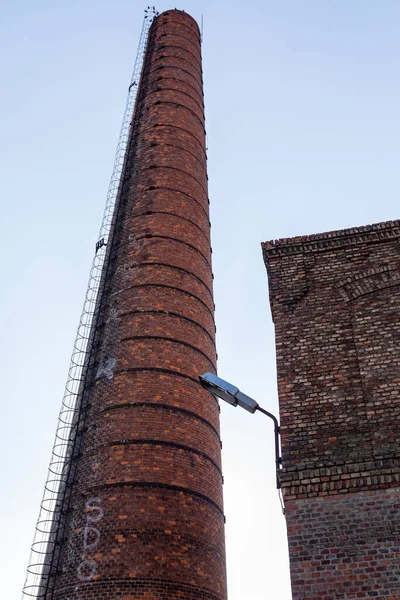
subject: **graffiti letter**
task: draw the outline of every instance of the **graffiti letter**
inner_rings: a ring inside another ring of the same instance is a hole
[[[99,543],[100,537],[101,534],[99,530],[89,526],[84,527],[83,542],[84,549],[91,549],[95,547]]]
[[[103,509],[99,506],[95,506],[101,503],[101,499],[97,497],[93,497],[88,500],[85,504],[85,508],[90,511],[87,516],[87,522],[95,522],[99,521],[103,517],[104,513]]]
[[[95,561],[91,560],[83,560],[79,565],[77,569],[77,576],[80,581],[90,581],[93,577],[96,571],[96,565]]]

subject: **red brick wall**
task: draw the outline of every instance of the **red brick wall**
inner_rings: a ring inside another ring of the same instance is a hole
[[[152,25],[131,136],[114,233],[108,259],[107,274],[100,310],[85,426],[54,598],[58,600],[171,599],[226,600],[224,526],[218,404],[199,384],[198,374],[215,369],[216,354],[207,184],[200,39],[197,23],[184,12],[173,10],[159,15]]]
[[[275,326],[283,460],[281,479],[287,517],[293,594],[293,599],[318,598],[400,598],[400,544],[395,515],[399,507],[396,495],[400,490],[400,225],[397,221],[324,234],[267,242],[263,247],[270,285],[270,299]]]
[[[323,496],[287,501],[286,506],[293,598],[335,600],[339,598],[356,598],[360,599],[373,598],[396,600],[400,597],[400,574],[399,551],[400,527],[399,512],[400,506],[399,487],[343,494]]]

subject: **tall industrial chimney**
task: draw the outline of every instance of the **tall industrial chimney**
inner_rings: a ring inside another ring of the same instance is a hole
[[[218,404],[199,384],[198,375],[216,369],[215,334],[207,183],[200,33],[195,20],[183,11],[171,10],[155,17],[150,27],[135,108],[102,275],[77,404],[72,422],[73,442],[67,451],[60,488],[49,521],[49,541],[42,551],[46,558],[40,574],[41,580],[30,595],[47,600],[88,600],[141,599],[226,600],[224,526]]]

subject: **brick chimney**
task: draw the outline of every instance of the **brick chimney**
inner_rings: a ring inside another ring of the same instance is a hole
[[[112,237],[109,244],[93,344],[93,360],[87,371],[83,407],[85,411],[79,454],[72,458],[77,461],[66,525],[56,542],[58,549],[54,588],[45,599],[60,600],[168,599],[197,600],[226,600],[226,587],[219,418],[219,408],[215,399],[199,385],[198,374],[216,369],[215,337],[201,55],[199,29],[193,18],[183,11],[169,10],[156,17],[151,26],[125,164]]]

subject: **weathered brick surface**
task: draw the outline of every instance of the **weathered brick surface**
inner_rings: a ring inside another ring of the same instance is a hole
[[[94,344],[81,445],[54,596],[55,600],[143,600],[180,598],[190,600],[226,600],[226,588],[219,419],[218,403],[199,385],[198,374],[215,370],[216,356],[206,164],[200,42],[198,24],[184,12],[172,10],[159,15],[152,25],[133,124],[113,236],[108,252],[107,269]]]
[[[287,501],[286,506],[293,598],[298,599],[328,600],[361,598],[398,599],[400,595],[400,567],[399,556],[400,522],[399,517],[400,505],[399,488],[391,488],[328,496]]]
[[[264,243],[263,250],[269,278],[271,307],[275,325],[282,442],[283,469],[280,476],[287,514],[294,598],[400,598],[400,578],[392,570],[400,555],[400,541],[389,534],[390,528],[395,529],[396,492],[400,490],[400,318],[400,223],[395,221],[359,228]],[[308,556],[302,562],[310,562],[302,572],[298,556]],[[368,560],[376,560],[369,570],[363,569]],[[324,561],[319,558],[323,544],[326,548]],[[349,534],[353,522],[354,535]]]

